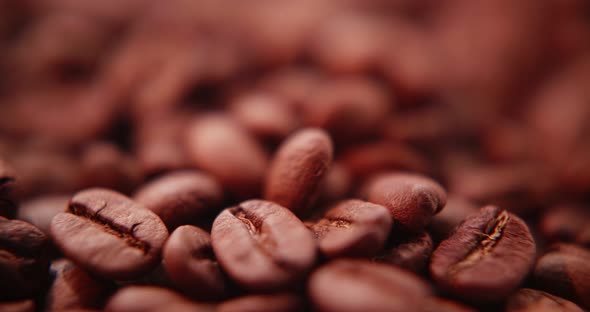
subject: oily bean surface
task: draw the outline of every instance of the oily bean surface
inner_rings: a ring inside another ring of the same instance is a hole
[[[247,289],[266,291],[288,286],[304,278],[315,262],[316,254],[316,246],[312,235],[299,219],[286,208],[271,202],[260,200],[250,200],[231,208],[226,209],[220,213],[213,223],[211,235],[213,249],[218,260],[225,272],[240,285]]]
[[[71,199],[67,213],[60,213],[53,218],[51,225],[51,233],[55,243],[66,256],[77,264],[90,271],[115,280],[133,279],[151,270],[158,264],[162,247],[168,236],[168,231],[157,215],[123,195],[106,189],[88,189],[78,193]]]
[[[441,242],[433,253],[430,265],[430,271],[434,280],[442,290],[469,301],[485,302],[501,300],[517,288],[529,272],[534,264],[535,250],[535,244],[527,226],[519,217],[493,206],[487,206],[480,209],[479,213],[466,219],[449,238]]]
[[[264,198],[290,209],[297,215],[304,215],[317,194],[319,184],[331,165],[333,154],[332,142],[328,134],[319,129],[308,128],[298,131],[283,142],[276,153],[268,171],[264,193]]]
[[[319,248],[321,253],[330,258],[341,257],[369,257],[374,255],[384,247],[387,238],[391,229],[392,220],[388,210],[382,206],[359,200],[346,200],[337,204],[325,213],[323,218],[313,224],[310,228],[318,242]]]
[[[311,276],[308,282],[308,292],[314,309],[318,311],[405,311],[418,309],[423,299],[431,294],[431,289],[424,281],[409,272],[387,265],[375,263],[365,260],[342,260],[332,261],[316,270]]]
[[[176,286],[189,296],[201,299],[216,299],[222,297],[227,290],[227,283],[213,252],[211,245],[211,239],[209,233],[197,227],[189,225],[185,225],[177,228],[170,236],[163,249],[163,265],[169,277]]]
[[[205,216],[218,209],[223,197],[223,193],[221,185],[212,177],[207,174],[196,171],[180,171],[168,174],[150,182],[141,187],[135,195],[133,199],[159,216],[169,229],[171,230],[183,224],[189,224],[197,221],[199,217]]]
[[[428,224],[433,216],[442,210],[446,203],[446,193],[442,186],[430,178],[421,175],[401,173],[387,173],[378,175],[367,182],[363,190],[363,194],[369,202],[371,202],[382,205],[388,208],[394,220],[394,224],[398,224],[405,229],[411,231],[418,231]]]
[[[48,252],[48,238],[43,232],[34,226],[26,222],[18,220],[10,220],[0,217],[0,277],[0,300],[31,298],[43,287],[47,280],[48,276],[49,257]]]

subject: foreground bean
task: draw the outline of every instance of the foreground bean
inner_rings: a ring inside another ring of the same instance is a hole
[[[314,224],[310,228],[318,241],[320,251],[326,256],[331,258],[344,256],[355,257],[369,257],[375,254],[382,249],[391,229],[392,220],[387,209],[382,206],[358,200],[347,200],[339,203],[325,213],[323,218]]]
[[[201,299],[216,299],[222,297],[227,290],[226,281],[216,260],[211,245],[210,234],[197,227],[189,225],[184,225],[176,229],[170,236],[163,249],[163,259],[164,267],[169,277],[176,286],[190,296]]]
[[[535,244],[526,224],[518,217],[494,206],[488,206],[481,209],[478,214],[467,218],[450,237],[439,244],[432,256],[430,271],[434,280],[442,290],[469,301],[476,301],[480,302],[497,301],[505,298],[521,283],[532,267],[535,255]]]
[[[429,286],[419,278],[408,272],[387,265],[374,263],[364,260],[335,260],[320,268],[312,274],[308,283],[308,292],[314,308],[318,311],[410,311],[419,308],[423,299],[431,294]]]
[[[523,288],[509,298],[506,307],[506,312],[549,312],[553,311],[566,312],[582,312],[583,310],[575,304],[569,301],[542,291],[527,288]]]
[[[214,221],[211,234],[212,244],[215,254],[223,269],[239,284],[248,289],[257,290],[273,290],[290,285],[304,278],[306,273],[311,269],[316,257],[316,248],[312,235],[299,219],[287,209],[271,202],[259,200],[249,200],[235,207],[225,209]]]
[[[90,271],[115,280],[133,279],[153,269],[159,262],[161,249],[168,235],[165,225],[154,213],[121,194],[103,189],[88,189],[78,193],[71,199],[67,213],[60,213],[53,218],[51,225],[51,233],[55,243],[66,256],[80,266]]]
[[[0,300],[29,298],[36,294],[44,285],[48,279],[48,240],[46,235],[40,230],[34,226],[26,222],[18,220],[10,220],[0,217],[0,277]]]
[[[203,312],[213,312],[215,308],[211,305],[195,303],[169,289],[151,286],[130,286],[125,288],[120,289],[115,295],[111,297],[104,310],[112,312],[124,312],[167,311],[184,312],[182,311]]]
[[[333,155],[333,149],[331,139],[322,129],[304,129],[294,134],[285,141],[279,148],[271,164],[266,181],[264,196],[266,200],[275,202],[291,210],[298,215],[304,215],[318,191],[318,186],[331,164]]]
[[[394,220],[394,223],[398,223],[407,230],[414,231],[418,231],[428,224],[433,216],[442,210],[446,202],[446,193],[440,185],[431,179],[421,175],[401,173],[389,173],[379,175],[370,180],[364,187],[363,195],[371,202],[382,205],[388,208]]]

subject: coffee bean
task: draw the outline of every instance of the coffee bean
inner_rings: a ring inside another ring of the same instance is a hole
[[[117,293],[110,298],[104,310],[112,312],[122,312],[163,311],[175,311],[182,312],[186,311],[203,312],[212,312],[216,309],[211,305],[193,302],[169,289],[151,286],[129,286],[119,290]]]
[[[17,218],[26,221],[36,226],[46,234],[50,234],[50,225],[53,217],[59,213],[66,211],[70,197],[65,195],[47,195],[29,200],[22,203],[18,210]]]
[[[391,266],[374,263],[364,260],[334,260],[315,271],[311,276],[308,283],[308,293],[315,311],[404,311],[417,310],[421,305],[422,300],[431,294],[431,290],[427,284],[415,275]]]
[[[351,257],[370,257],[380,251],[383,247],[391,229],[392,220],[388,210],[382,206],[358,200],[347,200],[339,203],[325,213],[324,217],[310,227],[311,230],[318,241],[319,248],[322,253],[329,258],[342,257],[346,256]]]
[[[121,194],[109,190],[96,188],[85,190],[78,193],[71,199],[68,209],[68,213],[60,213],[53,218],[50,229],[55,243],[60,250],[70,259],[87,270],[111,279],[119,280],[134,279],[154,268],[160,260],[160,253],[163,245],[168,236],[166,228],[162,221],[154,213]]]
[[[10,302],[0,302],[0,311],[7,312],[31,312],[35,311],[35,305],[34,301],[29,299],[29,300],[16,301]]]
[[[224,270],[239,284],[247,289],[267,291],[285,287],[303,279],[314,263],[316,256],[316,247],[312,235],[299,219],[287,209],[271,202],[259,200],[249,200],[235,207],[226,209],[214,220],[211,235],[213,249],[218,260]]]
[[[505,311],[510,312],[549,312],[553,311],[568,312],[582,312],[583,310],[575,304],[569,301],[542,291],[527,288],[523,288],[508,298]]]
[[[575,245],[565,244],[559,244],[551,248],[546,254],[539,258],[534,269],[534,275],[535,284],[541,289],[553,294],[573,301],[579,304],[585,308],[590,308],[590,268],[588,264],[590,260],[590,251]]]
[[[217,307],[216,311],[221,312],[291,312],[306,311],[304,301],[298,295],[286,293],[280,293],[278,294],[260,294],[248,295],[229,300],[222,303]]]
[[[234,121],[222,115],[208,115],[197,119],[187,131],[187,149],[193,164],[207,171],[219,180],[223,186],[239,197],[244,199],[251,198],[259,193],[262,182],[267,165],[267,155],[260,144]]]
[[[442,290],[469,301],[480,302],[485,302],[502,300],[512,292],[523,280],[530,270],[534,262],[535,252],[535,244],[526,224],[518,217],[494,206],[487,206],[480,209],[479,214],[468,217],[449,238],[440,243],[432,255],[430,266],[430,271],[434,280]]]
[[[54,281],[45,298],[45,311],[61,311],[73,309],[82,309],[86,308],[91,309],[100,309],[103,305],[111,291],[112,285],[91,275],[68,260],[64,259],[52,261],[51,269],[56,276]]]
[[[353,179],[348,169],[344,166],[334,162],[330,168],[329,168],[319,186],[317,205],[331,204],[337,201],[345,199],[351,190],[353,185]],[[312,217],[317,211],[312,209]]]
[[[171,230],[182,224],[189,224],[197,221],[199,217],[202,217],[216,211],[219,207],[223,198],[223,192],[221,186],[214,178],[204,173],[186,170],[170,173],[148,183],[141,187],[134,196],[134,200],[141,204],[158,215],[167,226]]]
[[[34,226],[26,222],[18,220],[10,220],[0,217],[0,277],[0,300],[9,300],[29,298],[35,295],[46,283],[48,279],[48,240],[46,235],[40,230]]]
[[[189,296],[200,299],[217,299],[225,295],[228,287],[225,278],[213,253],[210,236],[208,233],[197,227],[189,225],[185,225],[177,228],[170,236],[163,249],[163,261],[164,267],[169,277],[176,286]]]
[[[478,311],[471,307],[463,305],[463,304],[456,302],[440,298],[434,297],[424,299],[423,305],[419,311],[424,312],[473,312]]]
[[[414,174],[402,173],[388,173],[376,176],[366,183],[364,187],[363,194],[368,201],[385,206],[390,212],[394,220],[394,224],[400,224],[404,229],[412,231],[419,231],[430,222],[432,216],[440,212],[445,205],[446,201],[446,192],[438,183],[424,176]]]
[[[15,185],[16,178],[15,174],[13,170],[5,161],[0,158],[0,216],[11,217],[16,213],[17,207],[14,201],[13,189]]]
[[[379,254],[374,260],[384,263],[395,265],[407,270],[417,273],[422,273],[427,265],[433,250],[433,242],[428,232],[421,232],[423,233],[409,236],[396,237],[394,233],[393,235],[384,251]]]
[[[303,129],[292,135],[280,146],[273,159],[266,180],[264,199],[277,203],[291,210],[298,215],[305,215],[318,190],[318,186],[331,164],[333,155],[333,146],[330,138],[323,130],[315,129]]]

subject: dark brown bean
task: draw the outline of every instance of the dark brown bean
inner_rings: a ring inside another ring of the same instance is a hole
[[[197,227],[189,225],[185,225],[177,228],[170,236],[163,249],[163,265],[171,281],[181,290],[188,295],[195,298],[204,300],[217,299],[226,295],[227,287],[227,282],[212,251],[210,234]]]
[[[559,312],[582,312],[583,310],[575,304],[569,301],[542,291],[527,288],[523,288],[508,298],[505,311],[508,312],[550,312],[554,311]]]
[[[62,195],[48,195],[46,196],[38,197],[22,203],[18,210],[17,217],[36,226],[46,234],[50,234],[50,227],[52,219],[54,216],[61,212],[65,212],[67,209],[70,196]]]
[[[333,148],[331,140],[327,133],[319,129],[303,129],[289,137],[279,148],[270,166],[265,185],[264,198],[277,203],[291,210],[298,215],[305,215],[315,197],[318,190],[318,186],[331,164],[333,155]]]
[[[45,298],[45,311],[62,311],[72,309],[82,309],[86,308],[91,309],[100,309],[103,305],[111,291],[112,285],[91,275],[74,264],[71,261],[64,259],[52,261],[51,269],[56,276],[54,281]]]
[[[590,263],[590,251],[575,245],[565,244],[559,244],[552,248],[538,260],[534,270],[534,277],[535,283],[539,288],[548,292],[576,302],[585,308],[590,308],[590,268],[587,263]]]
[[[222,303],[216,309],[217,312],[294,312],[305,311],[304,307],[305,307],[303,299],[297,295],[286,293],[280,293],[276,294],[262,294],[248,295],[229,300]]]
[[[17,207],[14,201],[13,189],[15,185],[16,178],[13,170],[5,161],[0,158],[0,216],[11,217],[16,213]]]
[[[584,243],[583,240],[584,231],[587,231],[590,224],[590,210],[583,206],[568,204],[559,204],[545,211],[539,222],[539,229],[545,238],[551,241],[559,241]]]
[[[454,230],[454,229],[470,215],[478,212],[476,204],[464,198],[451,194],[447,197],[447,202],[444,209],[438,214],[434,216],[429,226],[428,227],[436,240],[446,239]]]
[[[246,132],[234,121],[221,115],[207,115],[194,121],[187,134],[187,144],[188,152],[194,164],[210,173],[220,181],[222,185],[240,198],[250,198],[259,194],[267,164],[267,156],[258,142]]]
[[[247,289],[258,290],[273,290],[290,285],[299,280],[303,279],[314,263],[316,256],[316,246],[312,235],[299,219],[287,209],[271,202],[259,200],[249,200],[235,207],[226,209],[216,218],[213,224],[211,236],[213,249],[223,269],[238,283]]]
[[[151,286],[129,286],[119,290],[117,293],[110,298],[104,310],[112,312],[135,312],[154,311],[152,312],[167,310],[165,311],[186,312],[192,311],[195,312],[212,312],[216,309],[211,305],[193,302],[169,289]]]
[[[481,209],[478,214],[468,217],[449,238],[440,243],[432,255],[430,270],[433,278],[441,289],[468,301],[485,302],[502,300],[518,287],[530,270],[534,262],[535,252],[535,243],[525,223],[518,217],[494,206],[486,206]]]
[[[431,294],[431,290],[426,283],[416,276],[403,270],[387,265],[374,263],[364,260],[335,260],[316,270],[311,276],[308,283],[308,293],[315,311],[404,311],[415,310],[420,307],[423,299]]]
[[[388,210],[382,206],[359,200],[347,200],[339,203],[327,211],[323,218],[313,224],[310,228],[314,235],[318,241],[319,248],[322,253],[329,258],[342,257],[346,256],[351,257],[369,257],[374,255],[383,248],[392,226],[392,220]]]
[[[48,271],[49,261],[47,236],[40,230],[34,226],[26,222],[18,220],[10,220],[0,217],[0,277],[0,300],[9,300],[29,298],[35,295],[46,283],[48,279]]]
[[[157,215],[123,195],[106,189],[88,189],[78,193],[71,199],[67,213],[60,213],[53,218],[50,230],[55,243],[66,256],[80,266],[90,271],[115,280],[133,279],[153,269],[159,263],[161,250],[169,232]]]
[[[34,301],[29,299],[29,300],[16,301],[10,302],[0,302],[0,311],[7,312],[31,312],[35,311],[35,305]]]
[[[158,215],[170,230],[172,230],[180,225],[193,223],[201,217],[205,216],[214,212],[218,209],[223,199],[223,192],[221,186],[214,178],[205,173],[185,170],[167,174],[142,186],[134,196],[134,200],[141,204]]]
[[[396,237],[393,233],[394,237],[390,239],[385,250],[373,259],[379,262],[395,265],[407,270],[417,273],[422,273],[426,267],[428,263],[433,250],[433,242],[428,232],[421,232],[423,233],[410,236],[404,235],[400,237]]]
[[[446,192],[438,183],[431,179],[421,175],[405,173],[389,173],[376,176],[367,182],[363,188],[362,193],[368,201],[382,205],[389,209],[395,224],[400,224],[404,229],[412,231],[419,231],[430,222],[432,216],[440,212],[445,205],[446,201]]]
[[[466,306],[457,302],[452,301],[435,297],[431,297],[426,299],[423,304],[419,311],[424,312],[473,312],[477,311],[476,309]]]

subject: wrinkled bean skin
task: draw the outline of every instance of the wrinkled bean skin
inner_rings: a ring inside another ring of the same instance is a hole
[[[320,311],[407,311],[409,307],[416,308],[420,307],[423,299],[431,294],[431,290],[427,284],[419,278],[410,273],[388,265],[374,263],[364,260],[335,260],[317,269],[311,276],[308,283],[308,291],[314,309]]]
[[[10,220],[0,217],[0,277],[0,300],[11,300],[29,298],[35,295],[46,283],[48,279],[48,269],[49,263],[48,246],[49,242],[47,236],[40,230],[34,226],[26,222],[18,220]]]
[[[335,205],[334,207],[327,211],[323,218],[318,221],[310,227],[315,236],[318,241],[319,248],[321,253],[330,258],[343,257],[369,257],[375,254],[384,247],[387,238],[391,229],[392,220],[387,209],[383,206],[357,200],[345,200]]]
[[[305,215],[309,207],[316,196],[319,184],[331,165],[333,154],[333,147],[329,135],[322,130],[310,128],[298,131],[287,139],[279,148],[271,163],[266,180],[264,198],[290,209],[297,215]]]
[[[506,312],[549,312],[553,311],[560,312],[582,312],[583,310],[575,304],[569,301],[542,291],[527,288],[523,288],[511,296],[510,296],[506,305]]]
[[[201,217],[216,211],[218,209],[223,198],[223,193],[221,185],[212,177],[204,173],[196,171],[178,171],[163,176],[146,184],[138,190],[133,199],[158,215],[170,230],[172,230],[180,225],[195,222]]]
[[[200,299],[216,299],[222,297],[227,290],[227,283],[215,258],[211,245],[211,239],[209,233],[197,227],[189,225],[185,225],[177,228],[170,236],[163,249],[163,265],[169,277],[176,286],[188,295]]]
[[[418,231],[428,224],[433,216],[442,210],[446,203],[446,192],[439,184],[429,178],[420,175],[401,173],[389,173],[378,175],[370,180],[363,188],[362,195],[370,202],[382,205],[388,208],[394,220],[394,224],[399,224],[403,228],[409,231]]]
[[[437,285],[443,290],[468,301],[487,302],[500,300],[508,295],[520,284],[531,269],[534,263],[535,251],[535,244],[526,224],[518,217],[494,206],[487,206],[480,209],[479,213],[468,218],[462,223],[450,237],[440,243],[434,252],[430,264],[430,272]]]
[[[71,199],[67,213],[61,213],[55,216],[52,221],[50,231],[56,245],[67,257],[82,267],[92,272],[117,280],[133,279],[151,270],[158,264],[162,247],[168,236],[168,231],[157,215],[121,194],[104,189],[88,189],[78,193]]]
[[[300,220],[287,209],[274,203],[261,200],[249,200],[235,207],[223,210],[214,221],[211,234],[212,246],[215,254],[224,271],[234,280],[244,288],[254,290],[266,291],[289,286],[302,279],[311,268],[315,261],[317,249],[312,235]]]

